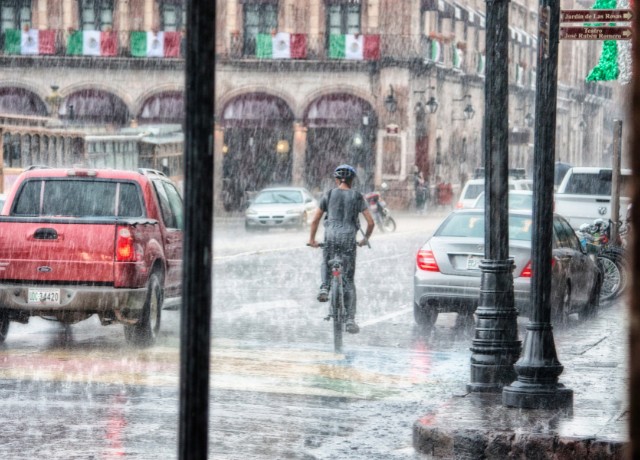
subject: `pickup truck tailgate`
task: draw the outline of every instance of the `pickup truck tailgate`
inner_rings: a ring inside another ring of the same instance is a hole
[[[114,258],[115,224],[86,224],[64,223],[52,221],[37,222],[0,222],[0,280],[9,281],[66,282],[82,281],[84,283],[113,283],[114,275]]]

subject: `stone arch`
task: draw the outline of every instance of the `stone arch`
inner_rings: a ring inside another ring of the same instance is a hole
[[[254,85],[256,86],[245,87],[225,92],[224,96],[220,97],[215,105],[218,107],[215,114],[217,119],[222,120],[224,108],[233,100],[248,94],[263,94],[280,99],[285,102],[293,114],[294,119],[300,119],[302,113],[300,108],[296,103],[295,98],[286,92],[275,90],[269,87]]]
[[[136,113],[136,118],[139,124],[158,123],[169,123],[180,124],[183,122],[185,114],[184,105],[184,91],[161,91],[148,96],[140,105],[139,109]]]
[[[48,110],[46,105],[40,95],[31,89],[25,88],[24,85],[16,86],[3,86],[0,87],[0,113],[27,116],[47,116]]]
[[[228,210],[242,209],[248,197],[253,193],[267,186],[276,184],[285,185],[291,182],[294,113],[285,100],[265,92],[242,93],[226,100],[220,111],[220,121],[224,129],[223,167],[222,172],[223,182],[222,187],[224,207]]]
[[[316,100],[322,97],[335,94],[344,94],[349,95],[367,102],[374,113],[376,111],[377,99],[373,96],[371,92],[364,91],[360,88],[342,85],[329,85],[308,93],[304,98],[302,102],[302,107],[300,119],[302,119],[308,110],[309,106]]]
[[[63,93],[63,99],[58,112],[60,118],[68,120],[72,122],[76,121],[88,124],[109,124],[119,126],[124,126],[128,124],[132,117],[128,106],[125,101],[115,94],[105,90],[92,87],[70,91],[68,89]]]
[[[349,163],[358,170],[358,187],[365,192],[371,190],[374,184],[377,130],[377,118],[374,107],[368,100],[348,92],[339,91],[331,93],[323,92],[309,102],[304,111],[302,120],[307,129],[307,140],[305,156],[305,182],[310,189],[323,191],[333,186],[332,171],[338,163]]]

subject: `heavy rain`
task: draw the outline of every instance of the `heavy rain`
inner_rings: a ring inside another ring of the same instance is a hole
[[[217,0],[206,6],[187,0],[0,0],[0,336],[1,456],[8,459],[251,459],[634,458],[630,339],[632,272],[633,121],[630,111],[632,10],[626,2],[499,2],[437,0]],[[598,10],[615,10],[616,26],[590,27],[587,41],[574,30],[603,19]]]

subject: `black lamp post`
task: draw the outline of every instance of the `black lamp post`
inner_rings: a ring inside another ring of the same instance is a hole
[[[466,388],[471,392],[499,392],[516,377],[513,365],[519,356],[521,345],[517,332],[517,312],[514,305],[513,282],[513,260],[509,258],[508,235],[508,124],[508,73],[508,0],[486,0],[486,62],[484,130],[486,134],[484,143],[485,185],[485,258],[481,262],[481,285],[475,333],[471,348],[471,379]]]
[[[551,314],[550,302],[553,222],[553,194],[554,172],[558,52],[560,7],[559,0],[540,0],[538,54],[538,75],[536,83],[535,131],[534,138],[534,192],[532,242],[532,310],[527,327],[522,356],[515,365],[517,380],[503,389],[502,397],[504,406],[532,409],[552,409],[571,406],[573,402],[573,392],[558,382],[558,378],[564,369],[557,357],[550,320]]]

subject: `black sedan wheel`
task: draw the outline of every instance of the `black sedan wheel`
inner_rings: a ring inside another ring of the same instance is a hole
[[[428,327],[433,327],[437,319],[438,315],[438,310],[431,306],[421,306],[420,304],[414,303],[414,318],[417,324],[421,326]]]

